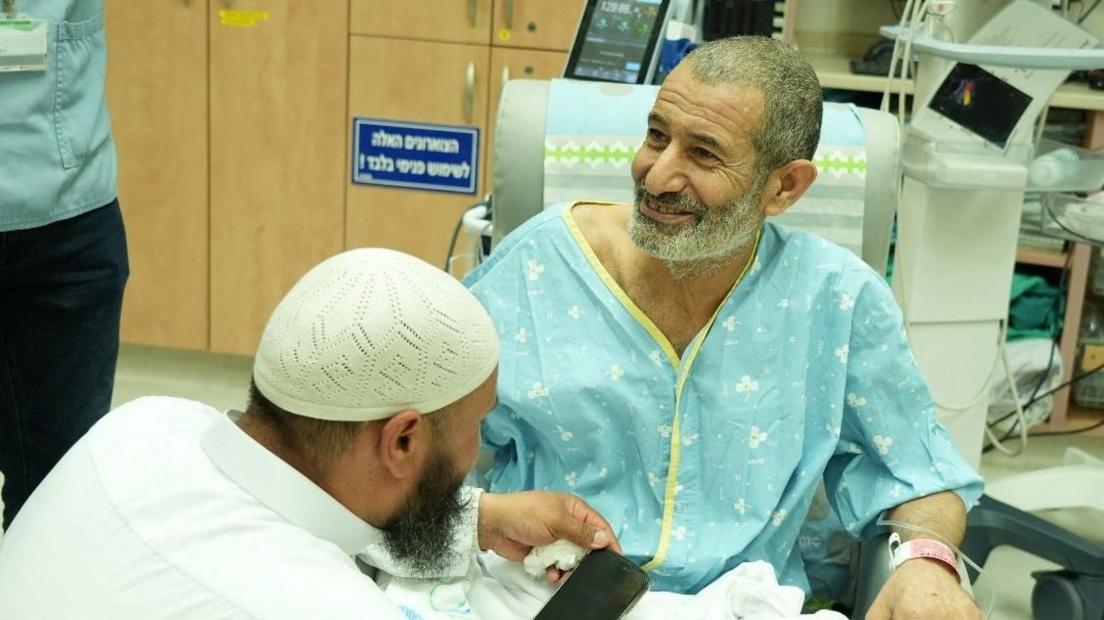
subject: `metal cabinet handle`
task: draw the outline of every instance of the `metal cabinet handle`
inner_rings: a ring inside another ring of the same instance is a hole
[[[468,16],[470,25],[474,28],[476,26],[478,10],[478,0],[469,0],[468,5]]]
[[[475,63],[473,61],[468,64],[465,80],[465,87],[463,103],[463,111],[465,120],[468,124],[472,124],[474,119],[475,76]]]
[[[506,29],[512,30],[513,26],[514,6],[514,0],[505,0],[504,7],[504,20]]]

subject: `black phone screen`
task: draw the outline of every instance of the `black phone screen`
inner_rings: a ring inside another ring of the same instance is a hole
[[[537,615],[535,620],[610,620],[623,617],[649,588],[649,580],[646,573],[633,563],[613,551],[602,549],[589,553],[570,576],[564,581]]]

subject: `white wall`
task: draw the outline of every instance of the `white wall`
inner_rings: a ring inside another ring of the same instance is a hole
[[[896,22],[889,0],[801,0],[798,4],[796,35],[799,47],[806,53],[819,54],[841,54],[851,57],[860,57],[869,46],[880,38],[877,34],[879,26]]]

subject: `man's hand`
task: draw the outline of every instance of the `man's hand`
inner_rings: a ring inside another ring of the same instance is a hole
[[[980,620],[982,615],[979,609],[951,572],[935,560],[919,558],[906,561],[897,568],[883,587],[866,615],[866,620],[926,620],[936,618],[943,620]]]
[[[610,548],[620,553],[621,549],[611,528],[604,518],[582,500],[570,494],[537,491],[503,494],[486,493],[481,494],[478,518],[479,549],[492,551],[509,560],[522,561],[533,547],[552,543],[560,539],[566,539],[586,549]],[[549,581],[559,581],[564,574],[553,566],[548,573]]]

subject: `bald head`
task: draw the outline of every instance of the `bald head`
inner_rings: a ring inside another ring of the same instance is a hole
[[[753,138],[760,172],[772,170],[791,161],[802,159],[812,160],[819,142],[823,104],[820,84],[811,65],[796,49],[782,42],[766,37],[744,36],[707,42],[689,54],[683,63],[694,79],[711,86],[726,86],[757,89],[763,96],[763,113],[759,129]]]

